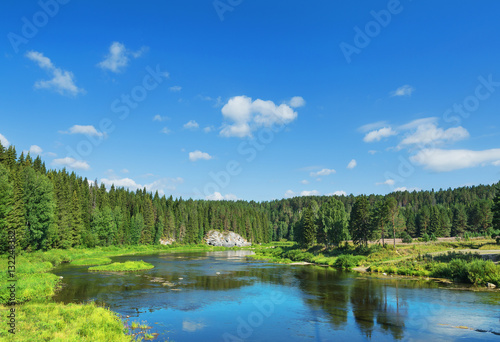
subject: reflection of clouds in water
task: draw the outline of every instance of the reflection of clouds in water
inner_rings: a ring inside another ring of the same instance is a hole
[[[182,328],[183,331],[192,332],[203,329],[205,326],[206,328],[206,324],[201,322],[183,321]]]

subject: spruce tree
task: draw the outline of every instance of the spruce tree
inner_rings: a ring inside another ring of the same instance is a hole
[[[373,228],[370,221],[370,216],[369,205],[368,200],[366,196],[359,196],[354,204],[352,209],[351,216],[349,224],[349,229],[354,243],[359,244],[368,245],[368,241],[372,240],[375,235]]]

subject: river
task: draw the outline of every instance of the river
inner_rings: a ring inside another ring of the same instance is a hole
[[[177,253],[112,257],[113,261],[143,260],[156,266],[153,270],[130,273],[108,273],[88,272],[86,267],[60,265],[53,273],[63,277],[63,288],[55,297],[55,301],[80,303],[93,300],[104,304],[130,321],[145,321],[153,328],[149,331],[160,335],[154,341],[347,341],[351,342],[371,340],[378,341],[500,341],[500,337],[492,332],[500,332],[500,291],[477,292],[460,290],[455,286],[426,281],[377,277],[316,266],[283,265],[257,261],[246,257],[250,251],[224,251],[218,252]]]

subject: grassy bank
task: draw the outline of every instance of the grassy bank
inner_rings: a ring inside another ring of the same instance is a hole
[[[444,242],[438,242],[423,244],[389,246],[372,245],[368,248],[362,247],[356,247],[351,244],[343,245],[342,247],[326,249],[318,246],[306,250],[300,249],[296,246],[280,247],[267,247],[257,248],[254,258],[268,260],[273,262],[286,263],[302,262],[321,265],[326,265],[341,269],[351,269],[360,267],[368,271],[381,273],[423,277],[443,278],[462,283],[469,283],[479,286],[483,286],[490,283],[500,287],[500,266],[489,260],[484,260],[480,254],[485,250],[500,251],[500,246],[490,239],[483,240]]]
[[[90,249],[51,250],[46,252],[21,253],[16,256],[16,297],[17,303],[15,307],[16,321],[16,335],[9,333],[8,320],[7,316],[11,307],[6,305],[9,299],[9,286],[7,269],[8,260],[6,255],[0,256],[0,266],[3,271],[0,274],[0,341],[130,341],[143,338],[140,334],[133,337],[127,334],[127,330],[117,315],[108,309],[100,307],[92,303],[86,304],[67,304],[55,303],[51,299],[58,289],[60,278],[50,272],[53,268],[63,263],[70,263],[76,266],[105,265],[111,262],[110,257],[126,255],[143,255],[159,253],[166,253],[227,250],[229,248],[202,245],[182,246],[114,246]]]
[[[154,268],[154,266],[141,260],[142,261],[127,261],[122,263],[118,262],[113,263],[108,265],[103,265],[99,266],[89,267],[88,271],[101,272],[130,272],[146,270]]]

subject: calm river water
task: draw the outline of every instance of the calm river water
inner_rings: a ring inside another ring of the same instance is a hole
[[[153,328],[149,331],[161,334],[155,341],[347,341],[351,342],[371,340],[380,341],[500,341],[500,336],[492,332],[500,332],[500,293],[463,291],[450,286],[429,282],[375,277],[321,267],[281,265],[247,259],[248,251],[225,251],[221,252],[173,253],[159,255],[114,257],[112,261],[143,260],[154,265],[154,269],[142,272],[117,274],[88,272],[86,267],[62,265],[53,272],[64,277],[64,289],[55,297],[56,301],[81,303],[93,300],[104,303],[116,312],[140,322],[145,321]]]

